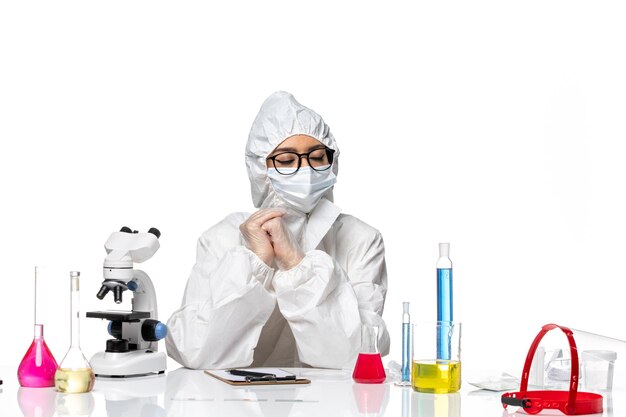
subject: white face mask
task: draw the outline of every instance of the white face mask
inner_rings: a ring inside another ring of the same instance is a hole
[[[275,168],[268,168],[268,176],[278,196],[295,209],[304,213],[310,213],[320,200],[325,193],[336,183],[336,176],[331,168],[324,171],[316,171],[308,167],[301,167],[294,175],[285,175],[279,174]]]

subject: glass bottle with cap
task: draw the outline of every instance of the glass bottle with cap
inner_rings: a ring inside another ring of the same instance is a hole
[[[80,320],[79,301],[79,282],[80,272],[71,270],[70,275],[71,307],[71,343],[68,351],[62,361],[55,375],[55,386],[57,391],[65,393],[82,393],[91,391],[93,387],[95,377],[92,369],[88,361],[83,354],[80,345],[80,335],[79,324]]]

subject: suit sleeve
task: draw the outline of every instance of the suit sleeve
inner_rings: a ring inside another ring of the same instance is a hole
[[[217,230],[209,231],[198,240],[197,259],[187,283],[182,305],[169,319],[166,345],[169,356],[186,367],[196,369],[215,369],[247,366],[252,363],[254,350],[257,344],[262,328],[267,321],[276,304],[275,296],[268,290],[275,272],[243,245],[234,245],[228,248],[224,248],[224,233],[238,236],[238,230],[225,230],[216,226]]]
[[[389,352],[389,336],[384,322],[381,317],[387,288],[387,282],[383,239],[377,231],[372,237],[361,239],[349,249],[346,258],[350,260],[342,267],[337,260],[320,250],[314,250],[307,253],[299,265],[288,271],[276,271],[273,282],[280,310],[289,323],[296,341],[299,356],[301,361],[315,367],[340,368],[353,365],[361,344],[361,325],[366,324],[379,326],[379,348],[383,356]]]

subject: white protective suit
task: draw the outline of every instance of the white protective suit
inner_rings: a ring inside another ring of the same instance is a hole
[[[167,323],[169,330],[166,340],[168,354],[185,367],[200,369],[212,369],[251,366],[307,366],[329,368],[349,367],[353,365],[361,345],[361,324],[366,323],[379,326],[379,349],[385,356],[389,349],[389,336],[382,318],[387,282],[383,240],[379,232],[353,216],[340,213],[340,209],[332,203],[332,189],[327,192],[310,214],[294,211],[275,193],[267,175],[266,158],[282,141],[296,134],[310,135],[335,151],[333,170],[337,173],[338,148],[328,127],[319,115],[298,103],[290,93],[276,92],[265,101],[252,127],[246,149],[246,160],[255,207],[283,207],[289,212],[282,218],[305,254],[300,264],[289,270],[274,269],[266,264],[245,246],[239,227],[249,217],[247,213],[233,213],[201,235],[197,247],[197,260],[188,280],[181,308],[175,311]]]

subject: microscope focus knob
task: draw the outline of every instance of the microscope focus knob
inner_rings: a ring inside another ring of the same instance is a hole
[[[137,282],[133,280],[134,281],[130,281],[126,284],[128,289],[129,290],[133,292],[137,290],[138,286]]]
[[[122,322],[120,321],[110,321],[107,328],[109,334],[117,339],[122,339]]]
[[[159,321],[151,319],[145,319],[142,325],[141,332],[142,337],[145,341],[154,342],[163,339],[167,334],[167,326]]]

